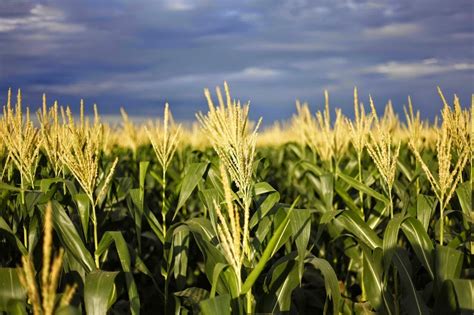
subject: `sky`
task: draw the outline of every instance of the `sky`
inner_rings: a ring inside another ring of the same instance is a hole
[[[76,0],[27,1],[23,0],[0,0],[0,105],[5,103],[8,88],[22,89],[24,102],[34,108],[40,105],[42,93],[46,93],[49,101],[56,100],[77,110],[81,97],[90,111],[96,102],[102,114],[119,114],[119,108],[124,107],[131,116],[156,117],[162,113],[164,103],[168,101],[176,120],[192,120],[197,111],[208,111],[203,91],[207,87],[213,89],[227,80],[233,97],[250,103],[251,118],[262,117],[266,123],[291,117],[295,110],[295,100],[308,101],[313,111],[321,109],[324,102],[324,89],[329,91],[331,107],[340,107],[350,117],[353,111],[353,88],[357,85],[361,99],[367,106],[369,93],[373,97],[377,108],[382,109],[390,98],[396,111],[402,113],[409,94],[424,118],[432,118],[439,113],[442,104],[435,88],[439,85],[450,101],[456,92],[465,106],[469,106],[474,88],[474,0],[447,0],[348,1],[264,0],[260,1],[192,0]]]

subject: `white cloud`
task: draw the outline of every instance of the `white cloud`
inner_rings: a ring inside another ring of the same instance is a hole
[[[363,31],[364,36],[371,38],[379,38],[396,37],[400,37],[407,36],[419,33],[422,29],[420,25],[412,23],[394,23],[379,27],[369,28]]]
[[[418,62],[400,62],[392,61],[367,68],[363,71],[366,73],[376,73],[385,75],[390,78],[397,79],[408,79],[449,72],[459,71],[474,70],[474,63],[440,63],[435,57],[430,59],[426,59]]]
[[[85,29],[83,25],[65,22],[66,17],[63,12],[58,9],[38,4],[31,9],[28,15],[20,17],[0,17],[0,32],[10,32],[15,30],[36,31],[44,31],[54,33],[72,33],[81,31]]]

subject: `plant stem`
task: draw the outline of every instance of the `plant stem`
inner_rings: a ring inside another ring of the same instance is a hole
[[[166,184],[167,186],[166,179],[166,170],[167,169],[163,168],[162,177],[163,184],[162,197],[162,208],[161,212],[163,223],[162,222],[163,230],[163,236],[166,241],[166,231],[167,233],[166,226],[166,209],[165,205],[166,195]]]
[[[92,198],[91,197],[92,213],[93,232],[94,244],[94,255],[96,268],[99,269],[99,256],[96,254],[98,246],[98,241],[97,224],[97,220],[96,213],[95,204],[92,200]]]
[[[444,242],[444,208],[445,206],[442,199],[444,198],[441,198],[440,205],[440,245],[442,246]]]
[[[251,291],[252,291],[251,289],[247,292],[246,297],[246,304],[247,302],[246,309],[246,313],[249,314],[253,314],[252,299],[252,295]]]
[[[363,183],[362,182],[362,173],[361,158],[361,154],[359,153],[357,154],[358,162],[358,170],[359,182]],[[361,206],[361,215],[362,219],[364,219],[364,215],[363,200],[363,192],[361,191],[359,191],[359,195]]]
[[[392,220],[394,215],[393,212],[393,207],[394,209],[393,205],[392,190],[391,188],[388,189],[389,195],[389,207],[390,213],[390,217]]]
[[[25,225],[25,222],[23,222],[23,232],[24,244],[25,248],[29,249],[28,248],[28,234],[27,229]]]

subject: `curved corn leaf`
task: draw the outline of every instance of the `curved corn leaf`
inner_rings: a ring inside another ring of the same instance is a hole
[[[249,222],[249,228],[251,229],[257,225],[268,213],[278,202],[280,199],[280,194],[269,184],[265,182],[261,182],[254,185],[254,192],[255,196],[261,196],[257,202],[257,207]]]
[[[404,220],[401,226],[403,231],[410,243],[414,251],[418,258],[433,280],[435,279],[434,270],[434,249],[433,244],[427,233],[423,228],[422,223],[413,217],[409,217],[405,220]]]
[[[179,197],[178,204],[174,213],[173,217],[173,221],[178,211],[183,207],[185,203],[191,195],[193,191],[201,180],[208,167],[209,163],[205,162],[206,163],[194,163],[190,164],[186,172],[182,182]]]
[[[210,295],[211,298],[215,297],[216,290],[218,281],[221,273],[225,268],[229,266],[228,264],[221,263],[217,263],[214,267],[214,269],[212,279],[212,283]]]
[[[74,196],[77,206],[78,213],[81,221],[83,231],[84,239],[88,240],[88,231],[90,212],[90,201],[87,195],[83,193],[79,193]]]
[[[0,312],[9,312],[10,308],[15,304],[19,303],[21,307],[21,304],[25,302],[26,295],[26,291],[21,284],[18,275],[16,268],[6,268],[0,267]]]
[[[76,307],[69,305],[65,305],[60,307],[56,310],[55,309],[54,315],[80,315],[81,313]]]
[[[61,241],[61,243],[69,254],[76,259],[87,272],[89,272],[96,269],[94,260],[89,252],[86,248],[73,223],[61,205],[56,201],[52,201],[53,215],[53,225],[56,232]],[[40,205],[39,207],[44,214],[45,205]]]
[[[398,236],[399,231],[402,223],[405,218],[400,214],[396,214],[392,220],[390,220],[385,229],[382,248],[383,248],[383,257],[384,261],[385,269],[388,270],[392,261],[392,258],[397,248]]]
[[[437,288],[441,288],[442,283],[446,280],[451,280],[456,279],[460,277],[462,265],[463,257],[463,253],[453,248],[446,246],[437,245],[435,252],[435,264],[436,280]]]
[[[121,232],[115,231],[107,231],[103,236],[98,246],[97,250],[94,254],[100,257],[106,250],[108,250],[111,244],[115,243],[116,248],[120,261],[122,269],[125,275],[126,284],[130,303],[130,309],[132,314],[139,314],[140,310],[140,300],[138,294],[137,288],[135,282],[131,269],[131,260],[129,250]]]
[[[458,314],[458,308],[459,310],[455,289],[452,280],[445,280],[441,288],[440,292],[436,300],[435,305],[433,310],[434,315],[454,314]]]
[[[264,268],[269,259],[271,258],[281,245],[283,245],[282,240],[282,236],[287,230],[289,226],[289,221],[295,205],[297,201],[297,199],[291,207],[288,212],[286,216],[280,224],[273,234],[260,258],[258,262],[254,268],[250,273],[242,286],[241,294],[246,294],[251,288]]]
[[[344,211],[336,217],[336,220],[348,231],[354,235],[372,249],[378,247],[382,247],[382,241],[377,235],[361,218],[358,213],[356,213],[353,211]]]
[[[429,314],[429,310],[425,302],[422,298],[421,294],[417,291],[412,281],[411,266],[409,261],[408,256],[405,250],[398,248],[393,254],[393,261],[397,271],[400,276],[401,283],[404,290],[404,297],[406,298],[406,302],[401,304],[402,308],[406,308],[407,314]]]
[[[437,201],[437,199],[431,196],[428,196],[420,194],[417,197],[417,216],[418,220],[422,223],[422,225],[425,231],[428,231],[429,225],[433,212],[436,207]]]
[[[225,294],[227,295],[222,295],[204,300],[199,303],[200,308],[203,315],[217,315],[215,314],[224,315],[231,315],[231,298],[229,294]]]
[[[186,284],[186,280],[188,265],[189,236],[189,229],[185,225],[181,225],[173,229],[173,239],[171,243],[171,249],[170,253],[173,257],[172,256],[173,264],[173,273],[178,289],[184,289]]]
[[[311,264],[313,267],[321,271],[325,281],[325,287],[327,295],[332,297],[333,305],[333,314],[338,314],[341,300],[341,295],[339,291],[339,285],[337,277],[334,270],[327,260],[319,258],[313,256],[306,259],[305,263]]]
[[[387,204],[389,202],[388,198],[374,190],[366,185],[351,177],[341,172],[342,173],[338,173],[339,178],[340,178],[350,185],[354,188],[365,193],[366,194]]]
[[[451,279],[455,290],[458,303],[460,310],[462,314],[472,314],[474,310],[474,279]]]
[[[297,287],[300,281],[300,278],[298,274],[298,265],[296,260],[297,256],[297,253],[293,252],[276,261],[272,266],[267,275],[264,286],[265,294],[263,298],[258,303],[258,312],[268,313],[272,314],[286,312],[290,311],[292,291]]]
[[[89,273],[86,277],[84,288],[84,302],[87,315],[101,315],[106,314],[111,305],[113,304],[116,298],[115,286],[114,282],[118,272],[109,272],[97,270]]]
[[[202,218],[194,218],[186,221],[186,224],[189,228],[200,250],[204,257],[206,275],[210,283],[213,283],[214,270],[219,263],[223,264],[227,264],[225,257],[216,245],[217,237],[214,233],[213,229],[209,220]],[[235,298],[239,296],[237,274],[236,276],[232,268],[228,268],[220,272],[219,280],[216,285],[216,291],[220,294],[230,294]]]
[[[383,271],[382,260],[383,254],[382,249],[377,247],[372,252],[368,247],[361,243],[361,247],[363,251],[363,281],[367,296],[373,308],[378,311],[382,311],[387,314],[395,314],[393,300],[391,294],[387,292],[385,285],[383,282]]]
[[[2,216],[0,216],[0,231],[3,231],[7,233],[7,236],[13,239],[18,249],[22,255],[26,255],[29,253],[24,245],[16,235]]]

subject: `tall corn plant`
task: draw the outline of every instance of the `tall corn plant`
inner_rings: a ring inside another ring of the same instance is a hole
[[[252,131],[249,126],[248,115],[249,107],[231,99],[228,85],[225,84],[225,102],[219,87],[216,91],[220,106],[215,106],[207,89],[205,93],[209,106],[208,115],[198,114],[198,118],[206,132],[219,158],[219,171],[209,173],[210,188],[201,189],[202,199],[209,211],[209,220],[192,220],[187,223],[205,257],[206,273],[212,284],[210,299],[201,302],[200,306],[205,313],[211,305],[219,305],[222,311],[228,312],[229,302],[234,313],[252,313],[256,311],[267,311],[290,310],[291,292],[298,286],[304,271],[304,263],[310,263],[323,271],[333,298],[333,307],[336,313],[339,303],[336,278],[332,269],[320,259],[307,256],[306,248],[309,240],[310,214],[308,210],[294,210],[295,203],[290,208],[278,203],[279,195],[267,182],[256,183],[253,176],[255,162],[257,132],[261,119]],[[269,274],[265,277],[267,282],[263,296],[255,297],[260,291],[255,292],[257,281],[269,267]],[[271,260],[284,245],[285,258],[277,261]],[[279,276],[288,277],[284,284],[273,281]],[[218,239],[217,250],[213,245],[213,234]],[[256,300],[267,299],[268,303],[255,304]],[[216,291],[221,295],[214,298]],[[292,270],[288,275],[286,267]],[[297,250],[292,252],[293,245]],[[234,190],[231,184],[235,184]],[[254,203],[256,208],[252,209]]]

